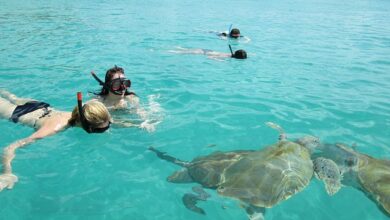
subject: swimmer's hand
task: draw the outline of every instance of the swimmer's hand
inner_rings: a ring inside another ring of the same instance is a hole
[[[151,123],[147,120],[143,122],[142,122],[139,127],[145,130],[150,133],[150,132],[154,132],[156,128],[155,129],[155,124]]]
[[[116,127],[124,128],[133,127],[140,127],[140,125],[136,124],[133,123],[127,120],[114,120],[113,125]]]
[[[0,177],[0,190],[1,192],[4,188],[11,189],[12,189],[14,185],[18,180],[18,177],[11,173],[6,173],[8,174],[1,174]]]

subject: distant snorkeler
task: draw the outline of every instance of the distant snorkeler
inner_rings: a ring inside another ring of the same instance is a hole
[[[148,131],[154,131],[154,124],[147,124],[147,113],[140,105],[138,96],[133,92],[128,90],[132,84],[130,79],[126,78],[125,74],[124,69],[115,65],[115,66],[107,70],[105,75],[105,79],[104,83],[92,70],[91,74],[101,87],[100,92],[94,93],[97,96],[92,100],[96,100],[102,103],[107,107],[110,112],[117,111],[118,113],[120,112],[116,110],[132,110],[126,112],[130,113],[134,112],[139,116],[142,121],[140,124],[134,123],[129,120],[122,120],[114,115],[114,125],[118,125],[124,127],[139,127],[147,130]]]
[[[235,39],[239,39],[241,37],[245,37],[240,34],[240,30],[236,28],[233,28],[229,33],[225,32],[220,32],[222,33],[216,34],[219,36],[233,38]]]
[[[29,126],[36,129],[34,133],[25,138],[14,142],[3,149],[2,172],[0,175],[0,192],[5,188],[11,189],[18,180],[17,176],[12,173],[11,161],[15,158],[17,149],[32,143],[37,140],[42,139],[48,136],[54,135],[70,127],[80,127],[89,133],[101,133],[110,128],[111,121],[111,117],[107,109],[102,103],[95,101],[89,101],[83,105],[81,93],[77,93],[77,103],[72,112],[59,111],[51,107],[46,103],[30,99],[20,98],[13,94],[4,90],[0,90],[0,118],[8,119],[13,122]]]
[[[247,55],[246,51],[241,49],[234,52],[233,51],[231,45],[229,45],[229,47],[231,54],[227,53],[217,52],[212,50],[206,49],[195,49],[178,47],[177,46],[177,50],[170,50],[169,52],[173,53],[182,54],[195,54],[206,55],[208,58],[217,60],[222,61],[226,58],[245,59],[247,59]]]
[[[216,32],[217,36],[218,36],[222,39],[226,40],[230,39],[235,40],[242,40],[247,43],[248,42],[251,40],[248,37],[241,35],[240,30],[237,28],[235,28],[231,29],[232,24],[229,29],[229,31],[223,32]]]

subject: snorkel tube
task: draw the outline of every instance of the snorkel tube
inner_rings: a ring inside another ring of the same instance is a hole
[[[231,57],[234,57],[234,55],[231,45],[230,44],[228,45],[231,53]]]
[[[105,86],[105,83],[97,77],[97,76],[92,70],[91,73],[92,77],[93,76],[96,81],[98,81],[101,86]]]
[[[91,133],[91,130],[89,125],[86,119],[85,118],[83,110],[82,99],[82,94],[81,92],[77,92],[77,96],[78,108],[80,120],[82,126],[84,130],[88,132],[89,133]]]
[[[91,73],[91,74],[95,80],[99,83],[99,85],[104,87],[105,89],[110,90],[110,87],[99,78],[97,76],[92,70]]]
[[[230,34],[232,27],[233,24],[232,23],[229,27],[228,32],[228,34]]]

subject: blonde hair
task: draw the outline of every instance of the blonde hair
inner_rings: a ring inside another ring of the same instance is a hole
[[[93,126],[98,126],[111,120],[111,118],[110,114],[105,106],[101,102],[95,101],[89,101],[84,104],[82,109],[84,113],[85,119]],[[80,123],[80,119],[78,107],[77,106],[73,109],[71,117],[69,120],[69,124],[73,126],[77,123]]]

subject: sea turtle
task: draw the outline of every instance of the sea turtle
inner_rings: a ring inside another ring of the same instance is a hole
[[[246,210],[250,219],[263,219],[264,208],[269,208],[280,202],[289,198],[304,189],[309,183],[313,175],[313,163],[311,159],[311,151],[319,142],[318,138],[313,137],[304,139],[296,142],[288,141],[279,126],[281,140],[277,143],[260,150],[241,150],[226,152],[216,152],[209,155],[196,158],[190,162],[186,162],[175,158],[153,148],[149,148],[160,158],[171,162],[184,168],[168,177],[168,182],[183,183],[196,182],[207,188],[215,189],[220,195],[237,199],[246,205]],[[204,211],[194,207],[197,200],[193,197],[185,201],[183,196],[183,202],[190,202],[191,205],[185,204],[188,209],[189,205],[193,211],[204,214]]]
[[[343,144],[338,143],[334,144],[329,144],[322,146],[320,155],[323,157],[329,158],[335,161],[347,178],[344,178],[343,184],[352,186],[362,191],[378,204],[386,214],[390,216],[390,160],[382,159],[377,159],[365,154],[359,152]]]

